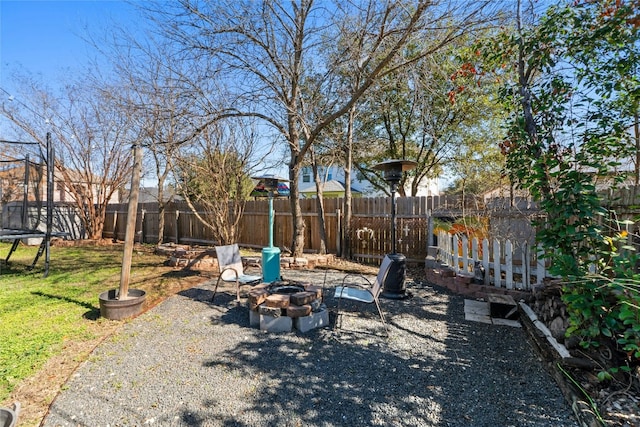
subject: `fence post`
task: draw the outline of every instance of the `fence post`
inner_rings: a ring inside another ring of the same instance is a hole
[[[117,240],[117,222],[118,212],[118,208],[115,208],[113,212],[113,223],[112,234],[113,234],[112,238],[113,242],[116,242]]]
[[[427,248],[434,245],[433,233],[434,229],[434,225],[432,213],[431,209],[428,209],[427,214]]]
[[[179,244],[179,220],[180,212],[177,208],[176,210],[175,227],[175,240],[176,244]]]
[[[493,256],[494,278],[494,286],[501,287],[501,258],[500,243],[497,239],[493,239]]]
[[[140,243],[144,244],[145,242],[145,217],[146,211],[143,207],[143,209],[141,209],[141,228],[140,232],[141,234]]]
[[[336,219],[337,217],[336,224],[337,224],[336,228],[336,252],[339,258],[340,257],[342,256],[342,244],[341,246],[343,236],[342,235],[342,224],[341,209],[337,208],[339,209],[336,209]]]

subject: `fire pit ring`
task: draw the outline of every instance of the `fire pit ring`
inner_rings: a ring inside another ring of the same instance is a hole
[[[272,332],[280,332],[291,331],[293,326],[300,331],[305,332],[318,327],[327,326],[329,319],[327,307],[323,302],[322,287],[308,283],[289,281],[279,281],[271,283],[263,283],[255,286],[249,291],[248,298],[250,325],[259,326],[261,330]]]
[[[304,292],[306,288],[302,285],[292,284],[284,282],[275,282],[268,287],[268,292],[271,294],[283,294],[287,295],[294,294],[300,292]]]

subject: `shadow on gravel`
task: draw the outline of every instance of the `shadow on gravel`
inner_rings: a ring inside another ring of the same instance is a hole
[[[524,333],[520,329],[466,322],[464,318],[463,299],[425,285],[411,283],[413,298],[405,300],[380,300],[390,325],[390,339],[385,339],[382,326],[373,305],[368,307],[364,314],[347,305],[341,329],[317,329],[304,334],[294,331],[282,334],[264,333],[252,328],[256,340],[247,340],[205,360],[204,367],[215,372],[231,373],[255,385],[244,391],[242,402],[236,407],[240,416],[219,412],[215,419],[204,413],[198,415],[192,411],[182,414],[182,422],[188,425],[248,426],[256,422],[261,425],[314,426],[326,425],[357,426],[576,426],[575,422],[561,395],[528,346]],[[235,325],[249,329],[248,307],[236,303],[233,294],[220,293],[213,305],[222,312],[210,318],[213,325]],[[208,408],[225,407],[224,396],[201,403]],[[337,306],[328,287],[324,300],[331,310]],[[202,301],[208,301],[205,294],[190,291],[184,295]],[[332,311],[331,328],[336,320]]]
[[[114,338],[100,346],[72,378],[67,389],[57,397],[43,427],[71,425],[239,426],[244,427],[291,426],[326,426],[551,427],[578,426],[557,387],[534,354],[522,329],[468,322],[464,318],[464,300],[423,282],[407,281],[407,287],[414,297],[406,300],[380,300],[390,327],[388,339],[373,304],[358,312],[347,306],[342,315],[342,329],[322,328],[308,332],[266,333],[250,326],[246,300],[237,304],[232,286],[219,290],[213,303],[211,282],[183,291],[125,325]],[[336,309],[332,288],[338,273],[328,279],[324,300],[331,311]],[[322,284],[325,272],[300,272],[300,279]],[[331,327],[337,320],[331,315]],[[291,271],[289,279],[297,279]]]

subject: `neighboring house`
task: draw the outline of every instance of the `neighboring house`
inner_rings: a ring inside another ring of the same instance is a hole
[[[344,183],[336,180],[331,180],[323,183],[322,184],[323,197],[330,198],[341,197],[345,197],[345,188]],[[313,183],[310,185],[300,189],[301,198],[315,198],[317,195],[317,191],[315,183]],[[352,197],[361,197],[362,195],[360,191],[352,188]]]
[[[1,203],[6,203],[16,201],[21,201],[25,198],[24,194],[25,166],[23,162],[3,161],[6,166],[0,169],[0,199]],[[30,176],[28,185],[27,200],[30,201],[41,200],[41,196],[42,192],[39,187],[42,183],[38,178],[39,173],[33,165],[29,169]]]
[[[0,161],[0,199],[1,203],[24,201],[25,159],[8,159]],[[88,186],[84,174],[73,170],[66,170],[71,182],[66,181],[61,172],[56,169],[53,178],[53,202],[64,202],[71,203],[75,200],[70,188],[74,188],[80,193],[85,193]],[[47,201],[47,166],[30,162],[28,173],[28,182],[27,201],[31,202],[36,201],[43,202]],[[97,195],[101,193],[99,184],[93,184],[94,204],[99,202]],[[94,181],[99,182],[99,178],[95,176]]]
[[[53,202],[74,202],[74,196],[71,190],[71,185],[79,193],[85,192],[89,184],[87,183],[83,174],[76,171],[70,170],[66,171],[71,181],[68,183],[59,171],[55,169],[54,176],[54,191]],[[93,184],[93,203],[99,203],[98,195],[103,192],[100,184]],[[115,203],[117,196],[117,190],[107,202],[108,203]],[[95,182],[99,182],[101,178],[97,177],[93,177]],[[46,180],[46,174],[43,179]],[[44,200],[46,200],[46,196],[45,194]]]
[[[344,187],[345,179],[343,167],[333,166],[321,167],[319,173],[322,181],[326,184],[324,197],[340,197],[344,195]],[[355,197],[370,197],[385,196],[384,192],[376,188],[367,180],[362,180],[358,173],[351,173],[351,186],[352,192]],[[300,192],[302,197],[315,197],[316,192],[312,169],[310,166],[306,166],[301,169],[299,177]],[[440,194],[437,179],[426,179],[419,186],[417,196],[436,196]],[[342,186],[342,194],[337,196],[329,196],[329,191],[326,190],[328,188],[331,193],[341,191],[333,184],[327,185],[332,181],[338,183]],[[410,187],[406,186],[407,193],[410,194]]]
[[[141,187],[139,194],[138,203],[158,203],[158,187]],[[164,189],[163,196],[163,201],[166,202],[170,200],[175,201],[182,201],[184,200],[180,195],[175,194],[175,190],[172,186]],[[121,189],[118,193],[118,203],[127,203],[129,196],[129,189]]]

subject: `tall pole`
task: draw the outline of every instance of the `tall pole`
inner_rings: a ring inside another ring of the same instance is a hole
[[[273,191],[269,190],[268,198],[269,220],[269,247],[273,249],[273,239],[274,221],[273,200]]]
[[[136,219],[139,195],[142,155],[141,147],[137,143],[133,145],[134,161],[132,172],[131,186],[129,198],[123,257],[120,282],[119,293],[118,299],[128,299],[131,266],[135,235],[136,231]]]
[[[46,204],[47,216],[45,242],[45,270],[44,277],[48,276],[50,260],[50,244],[52,233],[53,211],[54,177],[54,150],[51,138],[51,134],[49,131],[46,136],[46,148],[47,152],[46,154],[47,158],[46,162],[47,166],[47,199]]]
[[[29,220],[28,209],[28,190],[30,167],[29,169],[30,163],[29,156],[28,153],[25,157],[25,170],[23,188],[23,197],[22,218],[21,229],[24,230],[32,228],[28,224]]]
[[[396,255],[396,202],[395,197],[396,187],[392,182],[391,187],[391,218],[392,222],[391,227],[391,232],[392,248],[391,253]]]

